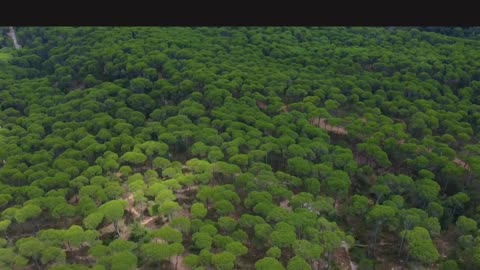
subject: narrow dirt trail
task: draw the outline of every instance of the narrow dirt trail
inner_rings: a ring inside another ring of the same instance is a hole
[[[453,161],[456,165],[465,169],[470,172],[471,170],[471,168],[469,164],[463,160],[457,157],[455,157]],[[405,139],[404,141],[403,139],[398,141],[398,144],[401,145],[405,144]],[[430,153],[434,150],[431,148],[427,148],[426,151]]]
[[[186,265],[184,261],[184,257],[182,256],[175,256],[170,258],[170,261],[175,270],[191,270],[191,268],[190,268]]]
[[[21,47],[18,42],[17,39],[16,33],[14,27],[10,26],[9,29],[9,31],[7,35],[13,40],[14,46],[16,50],[21,49]]]
[[[340,126],[334,126],[328,123],[328,120],[324,118],[320,118],[316,117],[315,118],[311,118],[310,121],[311,124],[318,127],[330,132],[341,135],[346,135],[349,133],[348,132],[344,127]]]
[[[285,200],[280,202],[280,207],[281,207],[287,210],[292,211],[292,207],[289,205],[289,201],[290,200],[286,199]]]
[[[342,206],[340,202],[338,200],[334,202],[334,207],[337,213],[339,213],[340,210]]]
[[[453,162],[459,166],[466,169],[467,171],[471,171],[471,166],[470,168],[469,164],[462,160],[456,157],[455,158]]]
[[[173,256],[170,258],[170,262],[172,265],[173,269],[180,270],[191,270],[184,262],[184,256],[178,255],[180,256]],[[142,216],[141,215],[135,207],[135,201],[134,194],[129,192],[126,198],[128,202],[128,206],[127,211],[131,213],[134,217],[134,218],[138,219]],[[141,222],[142,225],[148,225],[155,221],[156,217],[146,217],[144,216],[142,221]],[[188,211],[184,210],[186,211],[182,211],[181,215],[187,216],[191,213],[185,213]],[[161,239],[157,239],[159,244],[160,243],[166,243],[165,241]],[[166,226],[169,223],[165,223]]]
[[[145,218],[141,223],[142,225],[146,225],[151,223],[151,222],[155,220],[155,218],[153,217],[147,217],[149,218]]]
[[[135,199],[133,193],[129,193],[129,194],[127,198],[128,203],[128,207],[127,211],[131,213],[135,218],[140,218],[141,215],[137,210],[134,205],[135,203]]]
[[[346,254],[349,261],[350,267],[351,270],[357,270],[358,268],[358,267],[351,259],[349,252],[349,245],[344,241],[342,241],[341,247],[344,249]]]
[[[135,199],[133,193],[129,193],[127,197],[128,205],[127,211],[131,213],[135,219],[140,219],[142,215],[141,215],[135,207]],[[143,219],[139,222],[143,225],[148,225],[155,221],[156,219],[156,217],[151,217],[143,216]]]

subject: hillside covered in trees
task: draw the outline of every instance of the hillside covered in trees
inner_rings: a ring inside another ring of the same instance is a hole
[[[15,50],[8,27],[2,27],[0,43],[0,269],[107,270],[164,269],[226,270],[237,269],[275,270],[366,269],[480,269],[480,143],[480,41],[475,30],[438,28],[274,27],[17,27],[16,34],[21,47]]]

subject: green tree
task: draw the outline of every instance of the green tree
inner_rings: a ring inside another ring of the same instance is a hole
[[[382,232],[383,226],[393,221],[396,217],[397,209],[390,206],[380,205],[374,205],[367,214],[367,219],[366,217],[367,224],[371,224],[373,227],[373,245],[374,251],[376,246],[378,234]]]
[[[140,249],[142,256],[147,262],[149,264],[159,265],[162,261],[167,260],[172,254],[171,249],[170,251],[169,245],[165,244],[151,243],[146,243],[142,245],[141,244]]]
[[[421,227],[415,227],[413,230],[405,232],[408,245],[409,255],[415,259],[422,263],[429,264],[433,263],[439,259],[440,255],[432,241],[428,232],[425,228]]]
[[[215,267],[215,269],[224,270],[230,270],[234,268],[236,259],[234,255],[229,252],[223,252],[221,253],[213,254],[211,260],[212,263]]]
[[[141,153],[137,152],[127,152],[121,156],[119,160],[121,161],[119,162],[126,162],[133,165],[138,166],[144,164],[147,159],[147,156]]]
[[[477,231],[477,222],[474,220],[464,216],[460,216],[457,220],[456,225],[457,229],[462,233],[460,234],[471,234]]]
[[[324,251],[323,247],[317,244],[312,243],[306,240],[296,240],[293,245],[293,249],[296,256],[297,257],[302,258],[302,260],[308,261],[312,266],[314,261],[320,259],[324,253]]]
[[[309,270],[313,269],[311,267],[302,257],[298,256],[294,256],[293,258],[289,260],[287,267],[287,270],[302,270],[307,269],[305,270],[311,269]]]
[[[41,259],[41,263],[44,265],[49,264],[61,264],[65,263],[66,259],[66,255],[64,250],[60,248],[56,247],[48,247],[42,251]]]
[[[0,233],[3,233],[7,238],[7,231],[11,223],[11,221],[9,220],[3,220],[1,221],[0,222]]]
[[[235,230],[237,226],[237,221],[234,219],[230,217],[220,217],[218,220],[218,227],[222,230],[226,232],[231,232]]]
[[[29,237],[27,238],[23,238],[18,240],[15,244],[17,248],[20,255],[31,259],[35,264],[38,269],[40,264],[40,259],[42,255],[42,251],[46,248],[45,244],[39,240],[33,237]]]
[[[441,263],[440,268],[438,269],[443,270],[459,270],[460,268],[458,266],[457,262],[454,260],[446,260],[445,262]]]
[[[255,269],[258,270],[285,270],[285,269],[281,263],[277,260],[275,258],[267,257],[257,261],[255,264]]]
[[[278,247],[283,248],[291,247],[296,239],[296,234],[293,227],[290,225],[283,222],[282,222],[278,224],[277,225],[275,229],[271,234],[271,240],[274,245]]]
[[[312,170],[312,166],[311,162],[300,157],[295,157],[287,160],[288,167],[290,172],[295,175],[298,176],[303,177],[308,176],[311,174]]]
[[[226,245],[226,250],[237,257],[239,257],[247,254],[248,252],[248,248],[241,243],[239,242],[232,242]]]
[[[173,214],[179,210],[181,209],[181,207],[177,202],[168,200],[168,201],[163,202],[158,209],[159,214],[167,216],[169,220],[172,220]]]
[[[368,198],[364,196],[356,194],[352,196],[352,201],[350,209],[351,213],[358,216],[363,216],[368,210],[369,205],[368,204]]]
[[[128,251],[124,251],[113,254],[110,258],[111,264],[111,269],[128,270],[132,270],[137,269],[137,265],[138,261],[137,257],[132,253]]]
[[[15,220],[19,223],[25,223],[27,220],[32,219],[37,217],[42,213],[42,209],[38,206],[34,204],[28,204],[21,208],[16,211],[15,212]]]
[[[123,217],[124,213],[124,211],[128,203],[126,201],[122,200],[113,200],[101,205],[98,209],[99,213],[103,213],[105,220],[109,223],[113,223],[116,231],[119,236],[120,232],[118,226],[118,221]]]
[[[151,234],[154,237],[158,237],[170,243],[175,242],[180,243],[178,242],[182,242],[183,237],[181,232],[177,231],[179,230],[174,229],[167,225],[163,225],[160,229],[152,231]]]
[[[207,233],[201,232],[197,232],[192,235],[192,239],[195,245],[198,249],[210,249],[212,244],[212,237]]]
[[[99,212],[100,213],[93,213],[84,218],[83,223],[86,229],[96,229],[102,222],[104,218],[104,214]]]
[[[281,249],[278,247],[274,246],[270,248],[269,248],[266,253],[267,256],[270,257],[275,258],[277,259],[281,257]]]

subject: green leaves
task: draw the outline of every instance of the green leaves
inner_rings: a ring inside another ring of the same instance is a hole
[[[270,235],[273,245],[277,246],[281,248],[286,248],[292,246],[294,242],[296,239],[296,234],[293,227],[283,222],[279,222],[276,227],[274,231]]]
[[[307,270],[312,269],[310,265],[301,257],[299,256],[294,256],[288,263],[287,270]]]
[[[388,222],[393,220],[395,218],[397,211],[398,210],[390,206],[380,205],[374,205],[370,210],[367,215],[367,222],[380,225]]]
[[[419,261],[419,262],[429,264],[437,261],[440,255],[432,241],[428,232],[425,228],[421,227],[416,227],[412,230],[406,232],[406,240],[407,238],[409,252],[410,252],[412,257]]]
[[[234,268],[235,258],[236,260],[235,255],[232,254],[228,252],[221,252],[223,253],[213,254],[211,259],[212,263],[216,268],[216,269],[223,270],[230,270]]]
[[[42,252],[45,248],[45,244],[39,240],[33,237],[28,237],[30,238],[25,238],[18,240],[15,244],[15,245],[18,249],[20,255],[34,259],[38,259],[41,255]]]
[[[296,157],[294,158],[288,159],[287,164],[288,162],[288,167],[292,174],[303,177],[308,176],[311,174],[312,170],[312,163],[300,157]]]
[[[151,234],[152,237],[157,238],[157,237],[170,243],[173,242],[179,243],[182,242],[183,238],[182,233],[177,230],[165,225],[161,228],[157,230],[152,231]]]
[[[100,212],[96,212],[89,215],[85,218],[84,217],[83,223],[86,229],[95,229],[101,224],[103,220],[105,215],[104,214]]]
[[[255,263],[255,269],[258,270],[285,270],[285,269],[281,263],[277,260],[273,258],[269,257],[267,257],[260,260]]]
[[[296,255],[297,259],[296,261],[301,261],[297,258],[303,258],[309,261],[313,261],[320,258],[323,255],[324,251],[323,247],[317,244],[310,243],[309,241],[305,240],[296,240],[293,245],[293,249]],[[293,264],[301,264],[300,262],[296,262]]]
[[[112,200],[102,205],[98,208],[98,212],[103,214],[107,222],[115,222],[122,218],[124,214],[124,210],[127,206],[127,202],[123,200]]]
[[[232,242],[226,245],[226,250],[237,257],[239,257],[247,254],[248,252],[248,248],[239,242]]]
[[[207,210],[204,204],[200,203],[196,203],[192,205],[191,209],[192,217],[197,218],[203,218],[207,214]]]
[[[247,256],[249,248],[261,255],[255,264],[256,269],[306,269],[339,247],[343,241],[352,241],[335,222],[356,236],[366,235],[374,239],[360,237],[362,243],[375,245],[387,236],[382,232],[388,228],[390,240],[409,250],[412,259],[428,265],[437,256],[425,236],[442,236],[454,221],[459,235],[452,255],[459,265],[444,262],[445,267],[469,268],[478,266],[478,212],[475,208],[479,199],[477,177],[480,171],[477,142],[480,120],[478,72],[480,65],[475,29],[453,29],[431,33],[415,28],[310,28],[300,27],[230,28],[226,27],[162,28],[42,28],[18,27],[18,33],[27,50],[0,55],[0,77],[0,207],[2,211],[0,231],[16,241],[14,248],[5,240],[0,241],[0,267],[26,269],[38,262],[40,268],[83,269],[81,265],[56,266],[66,261],[64,249],[68,249],[69,261],[76,261],[77,247],[95,257],[96,269],[127,269],[164,267],[171,256],[189,252],[188,263],[194,268],[233,269],[239,256]],[[110,239],[107,225],[99,244],[97,229],[104,223],[113,223],[120,238],[128,236],[139,244]],[[21,232],[37,234],[38,241],[26,237],[31,249],[18,238]],[[55,218],[67,227],[72,222],[77,225],[65,228],[45,229]],[[378,257],[379,250],[369,246],[369,258]],[[241,260],[240,268],[254,268],[253,262]],[[132,192],[135,202],[119,200]],[[124,216],[127,207],[139,214]],[[375,261],[363,260],[365,267],[373,265]],[[77,224],[83,217],[83,228]]]
[[[462,234],[471,234],[477,231],[477,222],[474,220],[464,216],[461,216],[457,219],[456,224],[457,228],[459,229]]]
[[[212,244],[212,238],[209,234],[202,232],[197,232],[192,235],[192,239],[195,245],[198,249],[210,249]]]
[[[4,221],[0,221],[0,233],[5,233],[10,225],[11,223],[11,221],[9,220],[2,220]]]
[[[160,262],[164,260],[167,260],[172,254],[168,244],[148,243],[147,243],[140,246],[140,251],[142,252],[142,256],[148,260],[149,261],[156,262]]]
[[[38,217],[42,212],[42,209],[38,206],[34,204],[29,204],[15,211],[15,220],[19,223],[25,223],[27,220]]]
[[[147,159],[147,156],[141,153],[137,152],[128,152],[121,156],[119,160],[124,163],[127,162],[134,165],[139,165],[144,164]]]

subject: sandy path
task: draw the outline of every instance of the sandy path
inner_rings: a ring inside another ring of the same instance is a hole
[[[149,218],[144,218],[144,219],[141,223],[142,225],[146,225],[150,223],[156,219],[153,217],[147,217]]]
[[[137,210],[134,205],[135,203],[135,199],[133,193],[129,193],[128,198],[127,196],[128,206],[127,211],[131,213],[135,218],[140,218],[141,215],[140,214]]]
[[[290,206],[289,205],[289,200],[287,199],[285,200],[280,202],[280,207],[281,207],[287,210],[292,211],[292,207]]]
[[[135,207],[135,199],[133,193],[129,193],[127,197],[128,205],[127,211],[131,213],[135,219],[139,219],[142,216]],[[156,220],[156,217],[151,217],[143,216],[143,218],[140,223],[143,225],[147,225],[150,224]]]
[[[466,169],[466,170],[470,171],[471,170],[471,166],[470,168],[469,164],[462,160],[456,157],[455,158],[453,162],[459,166]]]
[[[179,270],[191,270],[184,262],[184,256],[174,256],[170,258],[170,261],[174,269]],[[129,193],[127,197],[128,205],[127,211],[131,213],[134,217],[138,219],[141,215],[137,210],[134,205],[135,203],[135,199],[133,193]],[[142,221],[141,222],[142,225],[147,225],[155,221],[156,217],[144,217]],[[190,212],[185,209],[181,213],[182,216],[189,216]],[[165,241],[161,239],[157,239],[159,244],[160,243],[165,242]],[[164,224],[167,225],[168,223]]]
[[[13,40],[14,46],[16,50],[21,49],[21,47],[18,43],[16,33],[14,27],[10,26],[9,29],[9,31],[7,35]]]
[[[184,261],[184,257],[182,256],[175,256],[170,258],[170,261],[174,268],[174,269],[179,270],[191,270],[191,268],[190,268],[186,265]]]
[[[344,127],[340,126],[334,126],[329,124],[327,120],[328,119],[315,117],[310,119],[310,123],[313,125],[333,133],[341,135],[346,135],[349,133],[348,132]]]
[[[268,105],[264,102],[257,100],[257,106],[262,110],[266,110],[268,107]]]
[[[358,268],[358,267],[351,259],[349,252],[349,245],[344,241],[343,240],[341,246],[345,251],[350,264],[350,269],[353,270],[357,270]]]

